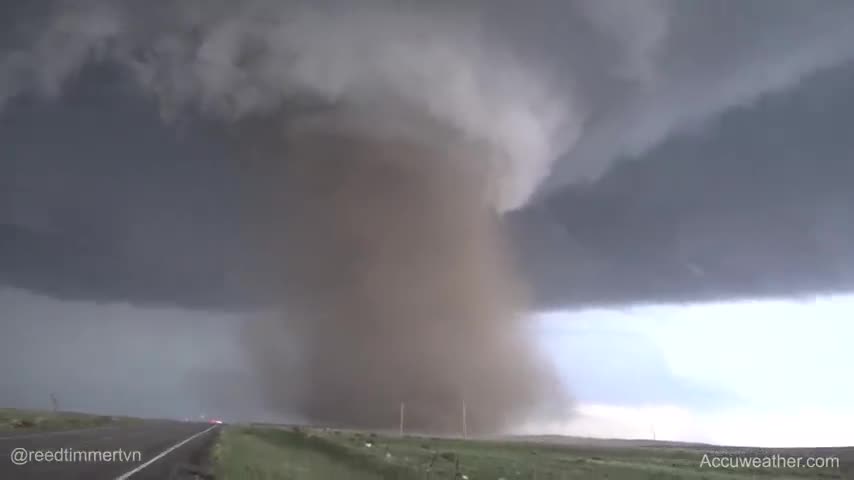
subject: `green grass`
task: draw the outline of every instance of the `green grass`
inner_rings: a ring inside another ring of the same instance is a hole
[[[715,479],[741,480],[762,478],[769,479],[843,478],[840,472],[832,470],[717,470],[699,467],[704,451],[697,449],[658,447],[609,448],[521,442],[472,441],[418,437],[396,437],[352,432],[242,427],[230,427],[225,429],[215,450],[216,478],[220,480],[241,479],[255,480],[268,479],[385,479],[414,480],[467,479],[542,480],[596,479],[624,480]]]
[[[214,449],[215,477],[219,480],[232,479],[249,480],[334,479],[379,480],[392,477],[383,476],[382,470],[371,464],[371,459],[351,457],[349,449],[338,450],[333,443],[315,443],[315,439],[301,433],[281,430],[229,427],[223,431]]]
[[[0,409],[0,432],[17,431],[37,431],[62,430],[88,428],[106,425],[125,420],[107,416],[85,414],[69,412],[54,412],[34,410],[6,409]]]

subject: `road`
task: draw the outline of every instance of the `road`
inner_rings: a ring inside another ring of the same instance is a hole
[[[0,433],[0,479],[11,479],[116,480],[158,480],[203,478],[195,475],[213,442],[218,429],[216,425],[184,422],[160,421],[143,421],[128,425],[118,425],[71,431],[28,433]],[[24,455],[19,451],[15,455],[23,455],[29,460],[25,465],[16,465],[12,460],[14,449],[25,449]],[[103,452],[108,452],[115,458],[109,459]],[[49,455],[60,458],[49,459]]]

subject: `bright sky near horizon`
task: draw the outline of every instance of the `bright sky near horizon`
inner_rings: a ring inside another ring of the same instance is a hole
[[[579,418],[561,425],[528,425],[531,431],[603,437],[644,438],[760,446],[830,446],[854,444],[854,388],[849,380],[854,357],[853,295],[794,300],[768,300],[675,305],[648,305],[615,310],[585,310],[542,313],[539,324],[545,349],[556,359],[578,402]]]

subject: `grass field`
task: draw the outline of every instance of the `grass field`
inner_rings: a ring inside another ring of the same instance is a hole
[[[104,425],[124,420],[108,416],[94,415],[69,412],[54,412],[34,410],[6,409],[0,408],[0,432],[9,431],[37,431],[60,430],[86,428]]]
[[[853,453],[848,449],[836,451],[850,457],[842,459],[842,468],[812,469],[714,469],[700,466],[704,453],[715,454],[700,448],[658,447],[605,447],[522,441],[483,441],[391,436],[326,430],[285,429],[234,426],[225,429],[214,451],[215,468],[218,480],[363,479],[437,480],[441,479],[496,480],[534,479],[538,480],[601,479],[619,480],[670,479],[838,479],[851,477],[843,473]]]

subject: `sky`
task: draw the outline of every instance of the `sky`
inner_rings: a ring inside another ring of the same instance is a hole
[[[854,224],[851,220],[854,171],[854,3],[840,1],[758,0],[739,2],[646,0],[413,2],[368,1],[355,13],[345,1],[314,2],[173,0],[154,4],[103,0],[30,2],[17,0],[0,4],[0,404],[46,406],[53,391],[68,408],[148,415],[187,416],[204,412],[241,417],[274,417],[257,386],[245,320],[280,300],[256,284],[273,262],[257,266],[245,245],[259,222],[247,215],[247,193],[262,184],[233,154],[262,135],[329,110],[374,133],[412,139],[438,124],[489,150],[489,207],[499,211],[520,279],[530,290],[531,335],[577,401],[578,415],[572,422],[530,423],[531,432],[668,439],[756,445],[853,445],[852,392],[845,382],[854,332],[846,315],[854,306]],[[300,346],[281,342],[287,357]]]
[[[854,439],[851,432],[854,389],[846,379],[854,362],[854,354],[850,347],[854,326],[850,321],[854,296],[842,295],[800,300],[771,300],[644,306],[613,310],[608,309],[548,312],[540,315],[537,332],[545,349],[560,366],[568,384],[573,386],[581,417],[563,425],[532,425],[525,428],[588,436],[703,442],[715,444],[778,447],[850,445]]]

